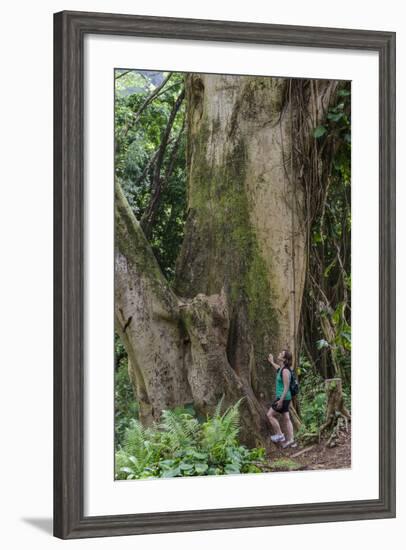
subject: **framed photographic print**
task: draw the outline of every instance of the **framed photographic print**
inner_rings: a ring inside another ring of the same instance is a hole
[[[386,32],[61,11],[54,18],[55,101],[54,312],[54,536],[73,538],[395,517],[395,33]]]

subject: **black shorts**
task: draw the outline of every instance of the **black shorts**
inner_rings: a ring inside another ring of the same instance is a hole
[[[281,413],[285,413],[289,411],[289,407],[291,400],[283,400],[283,404],[281,408],[277,409],[276,404],[279,400],[280,399],[274,399],[276,400],[272,402],[271,407],[277,412]]]

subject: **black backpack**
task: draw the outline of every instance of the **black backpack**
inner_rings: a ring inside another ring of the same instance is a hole
[[[295,372],[288,367],[282,367],[284,368],[288,368],[290,372],[290,383],[289,387],[290,391],[292,397],[296,396],[299,392],[299,383],[297,378]]]

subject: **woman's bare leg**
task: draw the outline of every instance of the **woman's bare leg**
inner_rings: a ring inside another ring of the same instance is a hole
[[[289,412],[285,412],[287,413],[283,413],[286,429],[287,441],[292,441],[294,436],[293,431],[293,426],[291,421]]]
[[[274,430],[275,434],[279,435],[283,435],[280,425],[275,415],[276,415],[274,409],[270,408],[267,414],[267,416]]]

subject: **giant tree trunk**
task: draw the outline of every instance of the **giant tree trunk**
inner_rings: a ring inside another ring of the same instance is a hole
[[[303,191],[291,178],[290,155],[291,150],[289,109],[282,113],[286,89],[286,79],[258,78],[235,76],[190,75],[188,83],[188,122],[189,211],[183,245],[177,267],[176,291],[189,298],[199,292],[210,294],[218,293],[224,284],[230,313],[230,332],[227,349],[230,364],[239,376],[251,384],[256,393],[263,392],[268,399],[272,395],[274,373],[265,360],[270,351],[277,354],[284,347],[293,350],[304,282],[305,232],[302,228]]]
[[[145,423],[158,417],[163,408],[193,401],[200,412],[210,412],[224,393],[226,406],[245,396],[242,406],[242,438],[248,445],[263,441],[269,429],[260,397],[270,401],[274,388],[274,372],[267,362],[267,355],[289,347],[294,353],[305,275],[306,233],[304,219],[305,197],[293,164],[292,123],[296,114],[289,104],[286,79],[195,74],[187,76],[188,210],[184,240],[177,264],[174,293],[166,283],[139,226],[119,188],[116,197],[116,323],[129,356],[137,393]],[[320,86],[319,115],[328,104],[327,83]]]

